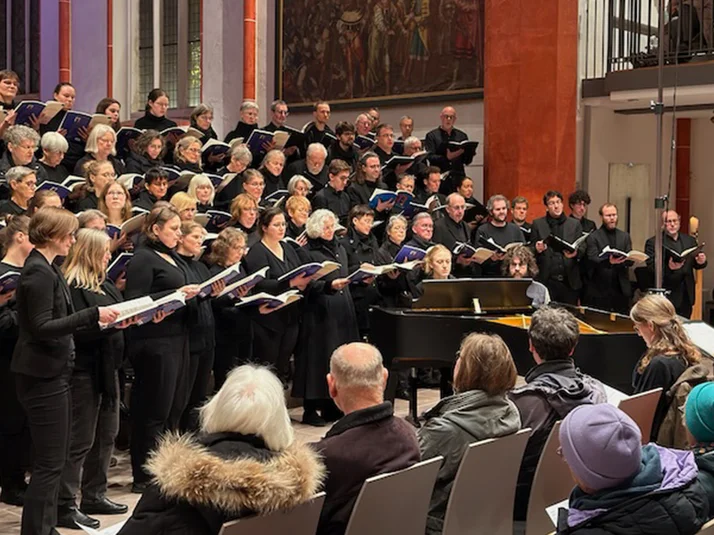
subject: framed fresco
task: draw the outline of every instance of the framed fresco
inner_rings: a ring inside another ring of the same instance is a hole
[[[277,0],[276,95],[289,102],[292,109],[308,106],[322,98],[336,105],[351,103],[362,105],[368,102],[374,105],[413,100],[450,100],[483,94],[484,0],[318,0]]]

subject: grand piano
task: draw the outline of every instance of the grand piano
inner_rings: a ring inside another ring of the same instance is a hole
[[[412,309],[374,307],[371,311],[371,326],[370,341],[382,352],[385,367],[391,371],[423,367],[448,368],[454,364],[457,351],[463,338],[474,331],[500,335],[509,347],[519,375],[525,375],[535,364],[530,352],[527,333],[533,308],[528,294],[533,281],[529,279],[452,279],[424,281],[423,295],[413,303]],[[635,332],[630,317],[582,307],[559,305],[568,308],[578,319],[581,336],[574,353],[575,364],[582,371],[627,394],[632,394],[632,374],[638,360],[646,348],[644,342]],[[394,399],[396,387],[396,374],[391,372],[385,395],[386,399]]]

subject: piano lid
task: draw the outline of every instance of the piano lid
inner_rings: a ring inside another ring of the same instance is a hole
[[[416,311],[437,311],[474,312],[474,299],[478,299],[481,310],[484,314],[503,312],[531,312],[531,298],[527,296],[527,291],[533,279],[448,279],[446,280],[424,280],[423,285],[423,295],[413,302],[412,309]]]

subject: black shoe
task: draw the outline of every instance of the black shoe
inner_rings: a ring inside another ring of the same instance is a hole
[[[308,425],[316,427],[322,427],[327,425],[327,422],[318,414],[316,410],[309,410],[304,413],[302,420],[302,423]]]
[[[88,514],[108,515],[123,514],[128,511],[128,506],[126,505],[116,503],[105,497],[101,501],[93,502],[82,502],[80,505],[80,509],[83,513]]]
[[[78,524],[94,529],[100,528],[100,521],[86,515],[75,507],[71,507],[69,508],[61,508],[58,510],[57,527],[80,530],[81,529]]]
[[[146,482],[134,482],[132,485],[131,492],[137,494],[142,494],[148,489],[148,485],[150,485]]]
[[[24,505],[24,490],[19,489],[7,488],[3,488],[0,494],[0,502],[10,505],[16,506],[20,506],[20,507]]]

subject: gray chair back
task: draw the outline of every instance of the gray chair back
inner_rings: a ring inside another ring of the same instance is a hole
[[[650,440],[654,416],[662,393],[662,388],[658,388],[634,395],[621,400],[617,407],[624,412],[634,420],[640,428],[642,435],[642,443],[647,444]]]
[[[251,535],[255,534],[268,535],[315,535],[317,528],[321,510],[325,500],[325,492],[320,492],[310,500],[288,510],[282,510],[261,516],[253,516],[234,520],[223,525],[219,535]]]
[[[438,472],[443,460],[441,455],[399,471],[375,476],[366,480],[359,494],[346,529],[345,535],[424,535],[427,515],[431,497]]]
[[[714,519],[706,523],[701,529],[698,533],[698,535],[714,535]]]
[[[447,506],[442,534],[447,535],[513,535],[513,509],[517,479],[523,455],[531,430],[525,429],[509,436],[485,440],[470,444],[463,457],[454,481]]]

